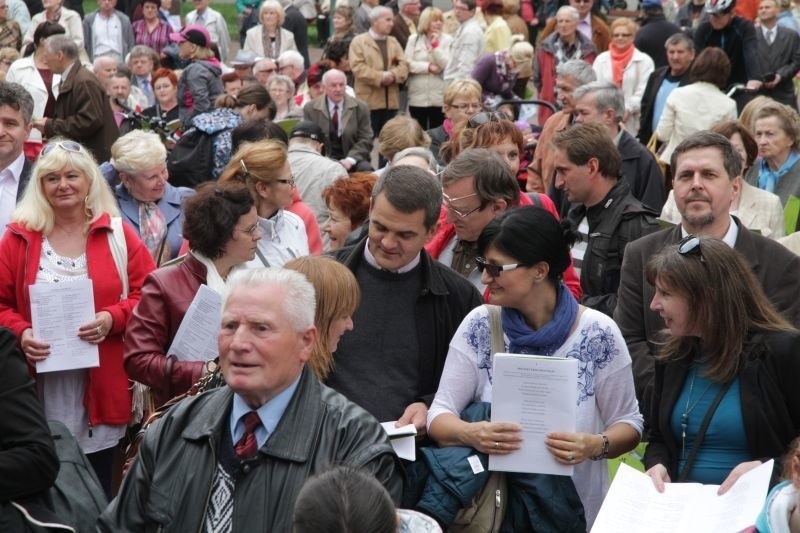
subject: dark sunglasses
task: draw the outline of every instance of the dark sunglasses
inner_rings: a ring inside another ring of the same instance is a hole
[[[519,263],[500,265],[494,264],[487,262],[485,258],[481,257],[476,257],[475,259],[478,271],[482,274],[485,270],[490,277],[495,278],[500,276],[502,272],[516,269],[521,267],[525,267],[526,265]]]
[[[481,112],[471,116],[468,120],[467,125],[468,129],[473,129],[490,122],[497,121],[509,120],[509,116],[502,112],[495,111],[493,112]]]
[[[678,243],[678,253],[685,256],[695,255],[699,256],[700,260],[704,263],[704,259],[702,255],[701,245],[701,241],[699,237],[692,235],[688,235]]]

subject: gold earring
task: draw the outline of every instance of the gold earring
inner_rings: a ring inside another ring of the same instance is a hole
[[[87,219],[91,219],[93,214],[92,210],[88,205],[88,195],[87,195],[84,200],[84,213],[87,218]]]

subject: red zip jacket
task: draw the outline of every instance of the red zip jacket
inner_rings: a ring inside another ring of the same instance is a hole
[[[131,414],[131,399],[128,378],[123,367],[123,332],[140,295],[140,289],[147,274],[155,268],[154,261],[134,230],[123,223],[128,255],[129,294],[125,300],[120,300],[122,286],[109,244],[109,235],[112,231],[109,214],[104,214],[90,225],[86,246],[88,276],[92,280],[96,312],[108,311],[113,319],[112,328],[105,340],[99,345],[100,366],[89,369],[84,401],[91,425],[107,424],[112,425],[128,424]],[[0,243],[0,324],[12,330],[19,340],[24,330],[31,327],[30,301],[28,287],[35,283],[42,246],[42,232],[30,231],[18,223],[10,223]],[[31,373],[35,376],[35,370],[31,368]]]

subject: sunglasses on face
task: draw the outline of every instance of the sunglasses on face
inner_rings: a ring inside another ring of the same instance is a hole
[[[502,272],[512,270],[526,266],[522,264],[518,263],[502,265],[493,264],[486,261],[486,259],[482,257],[476,257],[475,259],[478,271],[483,274],[484,270],[490,277],[495,278],[499,277]]]
[[[258,175],[249,171],[244,161],[245,160],[240,160],[240,168],[244,174],[245,178],[256,179],[264,183],[276,183],[287,184],[294,188],[295,184],[295,178],[291,175],[286,179],[279,179],[269,180],[265,179]]]

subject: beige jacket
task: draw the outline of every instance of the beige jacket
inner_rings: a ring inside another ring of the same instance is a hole
[[[381,52],[375,40],[369,31],[355,37],[350,45],[349,54],[350,65],[355,78],[354,85],[357,99],[365,102],[371,110],[392,109],[399,109],[399,87],[408,78],[409,66],[402,48],[394,37],[387,37],[387,55],[388,61],[385,67],[383,63]],[[381,85],[382,73],[387,70],[395,75],[395,83],[388,86]]]

